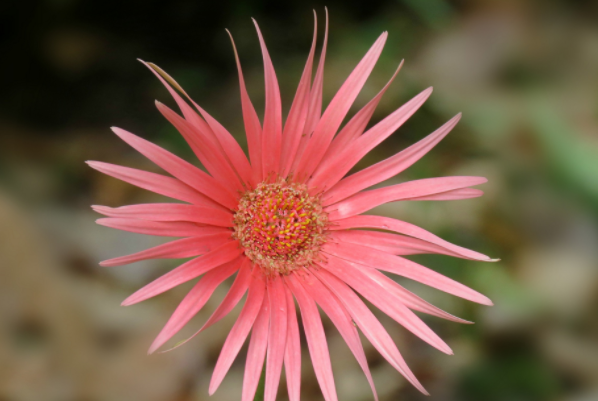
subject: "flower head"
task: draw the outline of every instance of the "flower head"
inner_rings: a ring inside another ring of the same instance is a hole
[[[435,253],[488,262],[489,257],[450,243],[420,228],[398,219],[360,214],[387,202],[466,199],[482,195],[481,190],[470,188],[487,181],[480,177],[445,177],[420,180],[366,190],[408,168],[432,148],[457,124],[460,114],[422,140],[390,158],[351,175],[345,176],[362,157],[400,127],[426,100],[432,91],[428,88],[367,131],[366,127],[389,83],[341,128],[343,121],[381,53],[387,34],[383,33],[351,73],[322,114],[322,88],[328,21],[320,60],[313,81],[312,71],[317,35],[314,30],[313,43],[289,113],[283,126],[280,96],[276,76],[261,33],[256,25],[264,59],[266,104],[262,125],[247,94],[240,63],[236,54],[249,159],[230,133],[187,95],[174,80],[154,64],[144,62],[171,93],[182,112],[181,116],[159,102],[156,108],[180,131],[208,173],[163,149],[122,129],[112,128],[118,136],[172,176],[167,176],[100,162],[88,162],[91,167],[129,183],[183,202],[133,205],[116,208],[94,205],[94,210],[106,216],[97,222],[108,227],[151,235],[182,237],[157,247],[102,262],[103,266],[115,266],[152,258],[193,258],[132,294],[122,304],[129,305],[151,298],[187,281],[200,277],[150,347],[150,354],[163,345],[203,307],[217,286],[236,273],[235,281],[222,302],[197,334],[221,319],[248,293],[244,306],[224,344],[210,384],[210,393],[215,392],[251,331],[241,399],[252,401],[265,360],[265,401],[275,400],[283,364],[286,372],[290,400],[299,401],[300,363],[299,325],[294,305],[297,301],[316,376],[327,401],[337,400],[326,339],[317,305],[330,317],[359,363],[377,397],[357,329],[358,327],[388,362],[422,392],[426,392],[406,364],[387,332],[357,294],[366,299],[413,333],[446,354],[453,351],[412,311],[417,311],[458,322],[468,323],[430,304],[380,272],[390,272],[477,303],[491,305],[490,299],[403,256],[421,253]]]

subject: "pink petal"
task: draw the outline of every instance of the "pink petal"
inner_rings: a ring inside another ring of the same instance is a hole
[[[288,314],[287,319],[288,324],[287,335],[287,339],[284,359],[284,363],[286,375],[286,379],[289,396],[289,401],[300,401],[301,366],[301,355],[300,336],[294,300],[291,290],[285,284],[287,303],[286,301]]]
[[[340,220],[335,221],[334,225],[330,226],[329,230],[342,230],[356,228],[372,228],[392,231],[423,240],[442,247],[463,257],[469,259],[484,261],[493,261],[488,256],[450,243],[421,228],[409,223],[387,217],[370,215],[359,215]]]
[[[209,127],[205,121],[199,117],[195,111],[188,105],[186,101],[182,99],[176,91],[172,88],[171,84],[177,88],[181,93],[185,93],[184,91],[177,82],[158,66],[152,63],[148,63],[139,59],[139,61],[147,67],[160,81],[168,91],[175,101],[181,110],[185,118],[200,131],[203,132],[209,131]],[[193,148],[193,143],[188,140],[187,141]]]
[[[251,275],[252,263],[249,259],[245,257],[242,265],[233,284],[225,297],[220,304],[198,332],[199,333],[219,321],[229,313],[239,302],[248,288],[251,282]]]
[[[242,391],[242,401],[253,401],[262,371],[267,349],[268,341],[269,315],[269,306],[268,297],[264,297],[261,309],[257,317],[253,326],[252,333],[248,349]]]
[[[411,146],[391,157],[383,161],[362,170],[348,177],[343,179],[322,195],[323,205],[329,205],[337,202],[364,189],[390,178],[403,171],[421,158],[450,132],[460,119],[461,114],[458,114],[433,133]]]
[[[481,177],[438,177],[411,181],[358,193],[340,202],[325,208],[325,211],[329,213],[329,219],[333,221],[356,215],[367,211],[386,203],[402,200],[412,199],[440,194],[457,189],[460,189],[485,183],[488,179]]]
[[[189,292],[184,298],[174,312],[164,327],[149,348],[148,354],[152,354],[180,330],[192,318],[203,308],[217,287],[225,280],[237,271],[241,263],[241,258],[238,258],[206,273]]]
[[[178,343],[174,346],[159,353],[165,353],[173,350],[185,344],[194,338],[203,331],[220,320],[232,310],[241,299],[249,286],[251,279],[251,263],[249,259],[242,256],[242,264],[232,285],[227,294],[221,303],[201,328],[192,335],[186,339]]]
[[[483,195],[483,191],[478,189],[470,188],[461,188],[432,195],[417,197],[410,198],[405,200],[414,201],[440,201],[461,200],[474,198],[479,197]]]
[[[317,37],[317,18],[314,10],[314,31],[311,49],[299,83],[296,94],[290,109],[289,114],[285,123],[282,138],[282,144],[280,166],[281,176],[286,177],[289,173],[300,143],[305,125],[309,106],[310,83],[312,74],[312,69]]]
[[[156,107],[163,115],[187,140],[192,145],[199,159],[216,180],[220,182],[226,182],[233,186],[238,191],[243,190],[244,187],[241,179],[227,158],[220,144],[214,137],[211,130],[212,138],[205,134],[201,135],[201,131],[197,130],[191,123],[181,117],[172,110],[160,102],[156,101]]]
[[[316,127],[296,171],[296,177],[303,179],[307,178],[316,168],[322,159],[327,150],[329,145],[358,94],[365,83],[381,53],[388,34],[385,32],[378,39],[342,85],[330,103]]]
[[[167,151],[126,131],[119,128],[113,127],[112,130],[122,139],[157,165],[174,176],[193,188],[221,204],[231,209],[235,209],[237,205],[236,198],[233,194],[223,187],[213,178],[201,170]]]
[[[388,301],[395,302],[390,299],[394,299],[411,309],[452,321],[465,324],[471,324],[472,322],[454,316],[438,308],[402,287],[396,282],[374,268],[369,268],[363,265],[355,266],[353,263],[353,266],[359,268],[364,275],[370,280],[381,287],[381,291],[390,297]]]
[[[238,143],[232,135],[215,119],[198,105],[193,101],[194,105],[206,120],[210,127],[213,131],[217,140],[227,159],[232,166],[234,170],[241,178],[245,187],[252,187],[255,183],[251,174],[252,169],[246,156]]]
[[[305,134],[311,135],[314,131],[320,119],[321,115],[322,101],[323,86],[324,68],[327,48],[329,21],[329,17],[327,8],[325,8],[325,29],[323,43],[316,73],[310,92],[310,95],[308,107],[308,112],[303,132]]]
[[[232,241],[224,244],[210,252],[204,255],[187,262],[170,271],[134,293],[123,301],[121,305],[126,306],[132,305],[155,296],[203,274],[223,264],[231,261],[238,257],[243,252],[239,245],[238,241]]]
[[[390,272],[420,282],[429,286],[459,297],[478,303],[486,305],[492,305],[492,302],[485,296],[461,284],[419,264],[398,256],[388,254],[375,249],[355,244],[332,243],[330,242],[321,247],[325,252],[346,260],[352,261],[363,265]]]
[[[268,347],[266,365],[266,371],[264,397],[264,401],[275,401],[280,379],[285,352],[287,335],[287,316],[286,293],[284,284],[280,275],[275,275],[269,282],[267,289],[270,311],[270,325],[268,333]]]
[[[220,355],[213,372],[209,387],[209,394],[213,395],[221,383],[240,350],[252,327],[261,309],[265,296],[265,283],[260,273],[252,277],[248,295],[246,302],[237,320],[229,333],[221,351]]]
[[[85,162],[91,167],[103,173],[136,186],[168,197],[198,205],[221,208],[222,206],[203,195],[187,185],[176,179],[158,174],[149,172],[102,162],[92,161]]]
[[[149,259],[174,258],[184,258],[201,255],[226,242],[231,238],[230,233],[225,232],[217,234],[203,236],[178,239],[158,246],[129,255],[115,258],[100,262],[100,266],[109,267],[123,265]]]
[[[326,191],[339,181],[357,162],[371,150],[394,132],[412,115],[414,114],[430,95],[432,92],[432,88],[428,88],[381,121],[357,139],[348,147],[335,155],[336,157],[323,161],[314,174],[310,181],[311,188],[318,188],[322,191]]]
[[[396,346],[387,332],[381,324],[358,296],[345,284],[333,275],[324,269],[314,270],[311,272],[322,281],[337,297],[352,317],[363,333],[384,358],[421,392],[428,395],[427,391],[422,386],[406,364]]]
[[[96,211],[109,217],[134,218],[142,220],[163,221],[187,221],[223,227],[232,227],[233,216],[231,212],[202,206],[171,203],[144,204],[131,205],[114,208],[95,205],[91,207]]]
[[[263,176],[266,177],[273,173],[278,175],[280,159],[282,134],[282,116],[280,95],[278,83],[274,69],[265,43],[257,22],[253,20],[254,24],[256,28],[263,56],[265,79],[265,94],[266,100],[263,132],[262,139],[262,156]]]
[[[188,222],[156,222],[144,220],[121,218],[103,218],[96,220],[97,224],[125,231],[148,235],[178,237],[188,237],[205,235],[210,234],[214,234],[226,232],[230,234],[230,230],[221,227],[209,226],[200,226],[194,223]]]
[[[177,102],[187,120],[207,139],[213,139],[217,145],[219,155],[223,153],[246,183],[251,183],[250,170],[250,166],[245,155],[239,145],[229,132],[211,116],[195,103],[176,81],[155,64],[148,63],[147,66],[151,68],[154,73],[166,87]],[[194,106],[202,115],[206,121],[202,120],[172,89],[165,80],[177,88]],[[200,147],[193,150],[200,150]]]
[[[295,272],[284,277],[285,281],[292,291],[299,305],[301,311],[304,330],[307,340],[308,346],[316,376],[324,397],[325,401],[337,401],[337,397],[326,338],[318,309],[314,301],[307,293],[296,277],[296,273]]]
[[[329,21],[327,8],[325,8],[325,12],[326,18],[324,39],[318,66],[314,80],[310,91],[306,121],[303,130],[303,134],[291,166],[291,175],[293,175],[296,170],[312,134],[321,117],[324,67],[327,47]]]
[[[342,149],[346,147],[363,133],[382,97],[399,72],[404,62],[402,60],[397,69],[389,81],[377,95],[365,106],[358,112],[353,117],[343,128],[333,140],[324,158],[325,159],[332,157]]]
[[[262,181],[262,164],[261,143],[262,127],[254,107],[251,101],[247,91],[237,50],[231,33],[227,30],[231,40],[233,48],[238,71],[241,97],[242,110],[251,164],[255,179],[259,182]]]
[[[397,299],[390,298],[388,293],[384,292],[376,283],[368,279],[367,275],[353,265],[337,257],[331,256],[326,264],[322,263],[321,266],[341,279],[358,292],[365,298],[387,315],[417,336],[429,344],[441,351],[450,355],[454,354],[449,346],[437,335],[418,317],[401,302]]]
[[[342,230],[329,232],[330,238],[338,242],[342,242],[358,244],[377,249],[395,255],[408,255],[426,253],[431,253],[448,255],[456,257],[462,257],[461,255],[451,252],[440,246],[427,242],[423,240],[402,235],[375,231],[349,230]]]
[[[378,398],[370,371],[368,366],[366,357],[356,328],[350,316],[343,305],[339,302],[335,295],[327,288],[313,275],[307,278],[301,275],[297,275],[298,279],[302,280],[303,286],[309,294],[320,306],[329,317],[338,330],[357,360],[365,374],[374,395],[376,401]]]

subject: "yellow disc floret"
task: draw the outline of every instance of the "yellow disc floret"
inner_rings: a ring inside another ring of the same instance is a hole
[[[324,231],[328,221],[327,214],[323,211],[319,198],[309,195],[306,185],[279,180],[275,183],[261,183],[253,190],[247,191],[239,201],[239,206],[234,218],[235,229],[234,237],[238,239],[245,250],[245,254],[267,274],[285,274],[300,267],[308,265],[317,260],[320,248],[325,239]]]

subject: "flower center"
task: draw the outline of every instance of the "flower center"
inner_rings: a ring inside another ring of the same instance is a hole
[[[238,209],[234,217],[234,237],[239,240],[245,251],[246,256],[261,267],[266,274],[286,274],[300,267],[309,265],[318,259],[320,247],[324,241],[324,231],[328,222],[327,214],[323,210],[319,199],[308,194],[306,185],[279,180],[275,183],[261,183],[253,190],[247,191],[240,200]]]

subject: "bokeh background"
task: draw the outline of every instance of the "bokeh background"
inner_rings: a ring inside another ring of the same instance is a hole
[[[176,261],[153,261],[115,268],[100,268],[97,262],[161,243],[164,239],[120,232],[96,225],[89,204],[118,205],[156,201],[159,197],[90,170],[83,161],[98,160],[157,171],[153,165],[117,139],[108,127],[121,126],[190,159],[193,155],[179,135],[154,108],[154,98],[173,106],[168,94],[136,58],[155,62],[180,81],[190,94],[244,143],[234,58],[224,27],[235,35],[254,104],[263,111],[263,72],[259,47],[250,17],[259,20],[278,73],[286,111],[289,106],[309,48],[312,32],[312,7],[323,17],[324,4],[330,9],[330,37],[325,78],[325,102],[329,99],[377,36],[386,29],[390,34],[384,53],[353,109],[363,105],[382,87],[403,57],[405,66],[377,109],[375,122],[431,84],[436,91],[415,116],[359,165],[365,167],[419,140],[460,111],[465,115],[454,131],[426,157],[393,181],[458,174],[488,176],[483,198],[456,202],[404,202],[385,206],[376,211],[411,221],[449,240],[502,259],[493,265],[432,255],[413,258],[492,297],[495,307],[480,307],[420,286],[412,286],[418,293],[452,313],[477,322],[472,327],[423,317],[456,351],[453,357],[437,352],[387,318],[381,318],[434,401],[598,401],[598,2],[587,0],[518,0],[274,1],[211,1],[5,0],[0,5],[0,401],[206,401],[211,371],[233,320],[231,316],[175,352],[147,357],[145,351],[189,286],[185,285],[137,306],[123,308],[118,305],[131,292],[176,265]],[[339,399],[346,401],[372,400],[367,382],[333,326],[325,319]],[[366,342],[366,350],[381,400],[426,400],[408,384]],[[245,357],[239,358],[213,400],[239,400]],[[308,401],[322,398],[304,348],[302,395]],[[178,338],[195,331],[227,290],[220,288],[205,309]],[[283,383],[278,398],[287,397]]]

